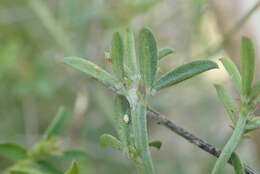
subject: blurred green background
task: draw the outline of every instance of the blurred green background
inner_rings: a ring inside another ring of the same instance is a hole
[[[137,33],[141,27],[147,26],[152,29],[157,39],[159,48],[168,47],[175,49],[175,53],[164,59],[161,63],[161,74],[184,62],[201,58],[209,58],[217,61],[221,56],[230,56],[239,66],[239,41],[242,34],[253,38],[257,52],[257,78],[260,78],[260,63],[259,58],[260,38],[260,18],[259,1],[235,0],[116,0],[0,0],[0,7],[0,141],[14,141],[28,148],[38,139],[53,117],[59,106],[64,105],[70,111],[70,119],[61,137],[64,147],[72,147],[79,148],[87,152],[86,160],[81,161],[82,174],[136,173],[132,165],[118,152],[109,148],[102,148],[99,144],[99,136],[106,132],[115,135],[111,119],[113,114],[112,102],[113,94],[96,82],[80,73],[65,66],[60,62],[64,56],[78,56],[83,57],[109,69],[103,52],[108,51],[111,36],[114,31],[120,31],[129,26]],[[230,123],[222,106],[218,99],[213,87],[213,83],[222,83],[237,97],[226,72],[222,69],[213,70],[172,88],[164,90],[155,96],[152,104],[154,108],[167,115],[169,119],[182,126],[212,144],[221,148],[231,132]],[[161,126],[149,120],[149,128],[151,140],[159,139],[164,143],[160,150],[152,149],[154,160],[159,173],[196,174],[208,174],[214,163],[215,158],[202,151],[185,140]],[[260,132],[256,131],[249,139],[245,139],[238,149],[246,163],[256,169],[260,170]],[[11,162],[0,156],[0,170],[8,166]],[[68,164],[60,164],[61,168],[66,168]],[[231,167],[227,167],[227,172],[231,172]]]

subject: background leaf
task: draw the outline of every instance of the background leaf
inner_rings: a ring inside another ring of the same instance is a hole
[[[64,173],[66,174],[78,174],[79,173],[78,166],[77,162],[73,161],[71,167],[68,169],[69,170]]]
[[[157,69],[158,61],[158,53],[157,48],[156,41],[152,33],[149,29],[145,28],[144,28],[140,31],[139,38],[139,61],[141,74],[144,81],[144,84],[146,89],[150,89],[151,88],[154,81]]]
[[[149,146],[154,147],[158,149],[160,149],[162,145],[162,142],[158,140],[156,140],[151,142],[150,141]]]
[[[260,91],[260,81],[257,82],[257,83],[253,85],[251,92],[251,96],[255,96],[259,95]]]
[[[255,68],[255,52],[254,47],[252,42],[249,38],[245,37],[242,37],[241,46],[241,66],[242,84],[242,93],[246,96],[248,96],[250,93],[251,88],[254,76]]]
[[[54,136],[58,134],[64,126],[66,121],[66,113],[64,108],[62,107],[60,107],[56,115],[46,130],[43,136],[44,141],[45,140],[49,139]]]
[[[168,87],[174,85],[199,74],[208,70],[215,69],[213,68],[218,68],[218,66],[215,62],[208,60],[198,60],[188,63],[187,63],[176,68],[162,77],[154,84],[153,88],[156,90],[160,90],[160,89]]]
[[[103,134],[100,138],[100,144],[105,147],[111,147],[115,149],[121,150],[121,142],[115,137],[109,134]]]
[[[28,157],[27,154],[27,150],[24,148],[14,143],[10,143],[8,142],[6,143],[1,143],[0,146],[0,155],[3,155],[7,157],[15,160],[19,160],[26,159]]]

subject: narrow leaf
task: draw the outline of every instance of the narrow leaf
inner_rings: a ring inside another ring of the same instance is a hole
[[[246,128],[246,132],[249,132],[258,128],[260,128],[260,116],[256,117],[251,118],[249,121],[248,120],[245,130]]]
[[[28,157],[27,154],[27,150],[24,148],[16,144],[12,143],[1,143],[0,146],[0,155],[2,155],[15,160],[19,160],[26,159]]]
[[[238,109],[235,103],[232,98],[227,92],[221,85],[214,85],[217,92],[219,98],[223,104],[234,126],[235,124],[236,126],[236,114],[238,110]]]
[[[77,162],[73,161],[71,167],[64,173],[67,174],[78,174],[79,172],[78,166]]]
[[[64,151],[63,155],[59,156],[61,155],[57,156],[52,156],[49,158],[48,159],[48,160],[55,161],[59,161],[64,160],[62,161],[78,160],[82,160],[86,159],[87,155],[86,152],[79,150],[69,149],[71,150],[68,150]]]
[[[244,167],[239,158],[238,155],[237,156],[234,152],[231,157],[231,160],[236,174],[245,174],[245,170]]]
[[[8,173],[13,174],[28,174],[30,173],[20,170],[12,170]]]
[[[241,93],[241,84],[242,86],[241,82],[242,84],[241,80],[241,76],[236,66],[231,59],[227,58],[224,58],[220,59],[220,60],[224,66],[226,70],[229,74],[231,77],[238,92]]]
[[[109,134],[103,134],[100,138],[100,144],[105,147],[111,147],[115,149],[121,150],[121,144],[119,140],[113,136]]]
[[[257,82],[257,83],[253,85],[251,92],[251,96],[254,96],[252,97],[259,95],[260,93],[260,81]]]
[[[164,48],[160,50],[159,51],[158,55],[159,59],[161,59],[168,55],[173,53],[174,51],[172,49],[168,48]]]
[[[68,58],[64,58],[64,63],[69,65],[78,70],[85,73],[90,76],[104,83],[114,86],[114,85],[119,83],[118,80],[106,71],[100,67],[89,61],[81,58],[75,57],[66,57]]]
[[[52,137],[57,135],[61,130],[64,126],[66,121],[66,113],[64,108],[62,107],[60,107],[56,115],[46,130],[43,136],[43,139],[46,140],[51,138]]]
[[[149,143],[149,146],[154,147],[158,149],[160,149],[162,145],[162,142],[158,140],[154,141],[153,141]]]
[[[242,37],[241,46],[241,66],[242,84],[242,91],[243,95],[248,96],[250,93],[252,82],[254,77],[255,67],[255,52],[254,47],[252,42],[249,38],[245,37]]]
[[[123,79],[124,75],[123,58],[124,54],[123,47],[123,42],[121,37],[119,33],[120,32],[115,32],[113,35],[111,43],[111,47],[110,51],[112,60],[112,68],[116,75],[119,79]]]
[[[141,74],[144,81],[145,88],[149,90],[150,90],[153,84],[155,77],[157,69],[158,61],[158,53],[157,48],[156,41],[152,33],[149,29],[145,28],[140,31],[139,40],[139,62]]]
[[[208,60],[198,60],[188,63],[187,63],[176,68],[162,77],[154,84],[153,88],[156,90],[160,90],[160,89],[168,87],[174,85],[199,74],[208,70],[215,69],[213,68],[218,68],[218,66],[215,62]]]
[[[125,52],[124,50],[125,56],[125,64],[129,73],[131,76],[135,76],[138,70],[136,57],[135,42],[134,37],[134,33],[129,29],[127,29],[124,36],[125,44]]]

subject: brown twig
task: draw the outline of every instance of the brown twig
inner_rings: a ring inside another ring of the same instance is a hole
[[[203,150],[216,157],[219,157],[221,151],[215,147],[215,146],[208,143],[194,135],[185,129],[177,125],[168,119],[163,115],[149,107],[148,108],[148,115],[151,119],[156,121],[159,124],[164,125],[164,126],[172,131],[198,147]],[[258,174],[257,172],[248,166],[246,165],[244,165],[246,174]],[[105,87],[116,93],[118,93],[117,88],[116,90],[113,86],[104,84]],[[228,162],[231,166],[232,164],[231,160],[230,159]]]

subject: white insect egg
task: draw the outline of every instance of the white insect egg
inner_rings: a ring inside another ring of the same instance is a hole
[[[126,113],[123,118],[124,122],[127,123],[129,122],[129,117]]]

